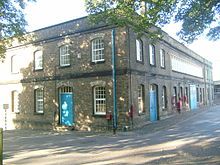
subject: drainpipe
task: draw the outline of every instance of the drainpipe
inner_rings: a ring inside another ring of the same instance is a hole
[[[116,62],[115,47],[115,28],[113,28],[112,31],[112,70],[113,86],[113,134],[116,134],[117,126],[117,101],[116,86]]]

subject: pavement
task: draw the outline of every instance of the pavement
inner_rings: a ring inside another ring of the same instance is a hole
[[[203,107],[194,110],[188,111],[190,110],[182,110],[181,113],[177,113],[177,112],[160,120],[154,122],[150,122],[139,128],[135,129],[131,131],[125,132],[118,132],[119,135],[140,134],[140,135],[143,134],[153,133],[164,129],[172,127],[179,123],[183,122],[183,121],[188,119],[194,117],[194,116],[204,112],[205,111],[211,107]]]
[[[4,165],[37,165],[41,164],[46,165],[73,165],[82,164],[95,165],[100,164],[104,165],[109,164],[154,164],[218,164],[220,161],[219,157],[220,151],[219,144],[220,140],[219,132],[220,134],[219,125],[220,106],[209,108],[208,107],[192,111],[187,111],[180,114],[177,113],[165,119],[154,122],[132,131],[125,132],[117,131],[117,135],[113,135],[112,132],[99,133],[91,132],[70,131],[64,132],[49,132],[37,130],[24,130],[4,131]]]

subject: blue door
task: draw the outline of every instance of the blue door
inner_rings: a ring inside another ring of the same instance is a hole
[[[149,93],[150,97],[150,121],[156,121],[157,119],[157,104],[156,91],[151,90]]]
[[[191,110],[193,110],[197,108],[197,97],[196,94],[197,96],[196,91],[196,85],[190,85],[190,106]]]
[[[73,94],[71,93],[61,93],[60,96],[60,121],[61,125],[68,126],[72,126],[73,124],[73,117],[74,119],[73,112]]]

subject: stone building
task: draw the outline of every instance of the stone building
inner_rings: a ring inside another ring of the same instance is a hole
[[[12,47],[8,48],[5,60],[0,65],[1,72],[0,83],[0,94],[1,126],[7,129],[21,128],[40,129],[54,129],[62,127],[73,127],[79,130],[101,130],[112,129],[113,125],[119,129],[134,128],[145,124],[150,121],[155,121],[177,112],[176,111],[176,103],[181,99],[183,103],[183,109],[194,109],[211,104],[213,100],[212,64],[186,47],[164,33],[164,38],[157,42],[155,44],[145,37],[137,38],[136,34],[129,28],[121,28],[109,26],[104,24],[92,25],[88,23],[87,17],[83,17],[56,25],[37,30],[29,34],[32,38],[31,42],[18,43],[14,43]],[[115,68],[112,67],[112,63],[113,55],[115,58]],[[115,80],[113,83],[113,70],[116,72]],[[114,27],[115,33],[111,32]],[[115,44],[111,43],[115,40]]]

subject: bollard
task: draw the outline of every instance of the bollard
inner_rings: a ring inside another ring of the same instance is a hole
[[[0,165],[3,165],[3,128],[0,128]]]

